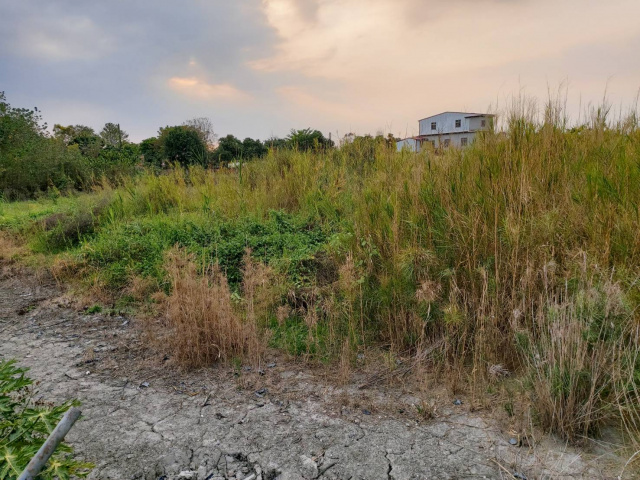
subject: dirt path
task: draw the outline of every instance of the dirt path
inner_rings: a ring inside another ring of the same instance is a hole
[[[381,391],[363,393],[355,388],[336,389],[293,365],[266,366],[263,374],[245,370],[238,377],[230,369],[216,368],[182,377],[168,367],[156,366],[140,367],[139,342],[133,319],[100,315],[85,315],[71,309],[57,287],[26,275],[5,275],[0,281],[0,358],[17,358],[20,364],[31,368],[31,376],[39,381],[38,394],[48,400],[80,399],[84,416],[68,437],[79,455],[97,465],[90,478],[99,479],[286,479],[316,478],[325,479],[566,478],[607,478],[602,468],[620,463],[614,456],[597,457],[563,447],[561,443],[546,439],[534,449],[509,445],[509,434],[478,414],[469,413],[466,406],[440,405],[436,419],[419,422],[402,412],[418,399],[401,391],[394,396]]]

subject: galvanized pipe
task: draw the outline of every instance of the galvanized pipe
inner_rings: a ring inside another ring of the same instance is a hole
[[[65,414],[36,454],[31,460],[25,469],[18,478],[18,480],[32,480],[38,475],[61,442],[77,420],[81,416],[81,411],[72,406]]]

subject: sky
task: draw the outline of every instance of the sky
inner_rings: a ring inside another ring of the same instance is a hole
[[[84,124],[99,130],[107,122],[119,123],[135,142],[155,135],[159,127],[180,124],[193,117],[210,117],[217,134],[256,138],[285,137],[291,129],[312,128],[334,136],[383,132],[405,137],[417,133],[417,119],[444,111],[503,112],[522,94],[542,104],[550,97],[561,96],[573,121],[578,122],[590,105],[597,105],[606,96],[616,112],[635,108],[640,82],[640,0],[237,0],[47,0],[0,0],[0,88],[14,107],[38,107],[49,124]]]

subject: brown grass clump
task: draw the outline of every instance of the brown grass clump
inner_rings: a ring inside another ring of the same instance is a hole
[[[247,357],[257,360],[263,349],[255,321],[244,321],[241,315],[234,306],[231,293],[226,278],[217,265],[212,266],[199,273],[193,258],[175,247],[167,254],[167,269],[172,285],[172,290],[165,302],[167,319],[171,334],[168,340],[168,346],[176,362],[186,368],[197,368],[219,361],[228,361],[235,357]]]
[[[26,253],[25,245],[20,245],[16,239],[8,233],[0,231],[0,262],[5,263],[12,263],[18,257]]]
[[[158,288],[157,282],[151,278],[137,275],[133,276],[124,292],[137,301],[142,301],[147,298],[151,298],[153,294],[157,292]]]

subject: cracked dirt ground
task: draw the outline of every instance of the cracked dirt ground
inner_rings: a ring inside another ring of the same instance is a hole
[[[497,423],[462,406],[442,405],[435,419],[420,421],[400,413],[417,399],[405,392],[369,392],[364,404],[349,400],[363,394],[355,387],[338,388],[297,366],[280,361],[260,375],[247,369],[246,381],[236,377],[230,368],[214,368],[183,376],[168,367],[140,367],[134,347],[141,344],[134,319],[101,315],[86,315],[72,309],[51,280],[6,273],[0,280],[0,359],[16,358],[20,364],[31,368],[30,376],[37,381],[38,396],[55,402],[77,397],[82,403],[83,416],[67,437],[79,456],[95,463],[92,479],[263,479],[381,479],[514,478],[606,478],[619,471],[619,459],[610,451],[597,453],[574,450],[548,437],[533,448],[509,445],[509,435]],[[259,388],[267,388],[262,397],[255,394]]]

